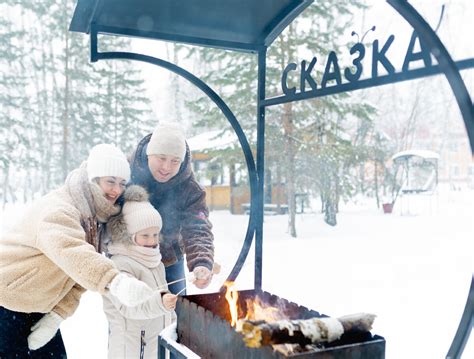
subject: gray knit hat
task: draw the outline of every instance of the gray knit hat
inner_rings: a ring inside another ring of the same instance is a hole
[[[87,161],[87,170],[89,181],[95,178],[108,176],[124,178],[128,182],[130,179],[130,166],[123,152],[115,146],[111,144],[98,144],[91,149]]]
[[[147,147],[146,152],[147,155],[158,155],[162,154],[167,155],[171,155],[180,158],[183,162],[186,152],[186,147],[185,136],[183,128],[177,124],[171,123],[164,123],[166,124],[161,124],[154,130]]]

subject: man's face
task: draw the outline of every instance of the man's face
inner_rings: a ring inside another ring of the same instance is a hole
[[[181,163],[180,158],[169,155],[159,154],[157,155],[148,155],[148,166],[155,180],[161,183],[165,183],[175,176],[179,171]]]

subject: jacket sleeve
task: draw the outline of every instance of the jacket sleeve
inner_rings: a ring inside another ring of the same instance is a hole
[[[183,242],[186,255],[187,264],[189,271],[193,271],[195,267],[200,266],[206,267],[212,271],[214,260],[214,249],[212,229],[212,225],[209,220],[209,211],[205,201],[206,193],[196,181],[192,180],[189,185],[188,192],[181,214],[181,235]]]
[[[79,284],[75,284],[69,292],[61,300],[52,310],[56,313],[60,315],[64,319],[65,319],[73,314],[78,307],[81,295],[86,291]]]
[[[79,222],[78,214],[73,211],[76,210],[72,208],[49,212],[42,220],[39,226],[36,241],[36,246],[56,265],[77,283],[85,289],[99,292],[101,294],[105,293],[106,287],[118,272],[113,262],[95,251],[94,247],[86,242],[85,237],[85,233]]]

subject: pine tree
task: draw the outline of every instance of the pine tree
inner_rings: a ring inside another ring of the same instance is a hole
[[[15,195],[12,174],[16,169],[20,169],[27,163],[28,157],[26,149],[28,148],[28,138],[24,132],[25,122],[22,115],[30,112],[27,99],[24,95],[27,87],[27,79],[24,73],[24,65],[22,61],[23,51],[21,47],[21,39],[24,35],[23,31],[15,26],[10,20],[17,11],[9,7],[7,3],[1,3],[0,8],[0,50],[2,54],[0,61],[0,66],[3,70],[0,74],[0,139],[0,165],[2,180],[0,190],[3,207],[8,200],[15,201]]]
[[[134,63],[119,61],[107,61],[91,64],[89,58],[89,37],[82,34],[68,32],[75,2],[68,0],[40,0],[32,2],[24,2],[20,6],[13,1],[5,1],[0,6],[5,9],[0,16],[3,31],[0,46],[5,55],[2,59],[1,87],[9,88],[0,95],[0,121],[7,140],[0,143],[2,170],[6,174],[12,163],[24,172],[15,171],[15,182],[23,183],[25,196],[32,197],[35,192],[43,193],[62,184],[67,173],[85,160],[90,148],[97,143],[111,141],[128,153],[150,128],[151,111],[147,97],[142,73]],[[13,12],[20,21],[8,22],[9,12]],[[118,46],[129,46],[130,40],[122,39]],[[104,36],[106,42],[111,42]]]

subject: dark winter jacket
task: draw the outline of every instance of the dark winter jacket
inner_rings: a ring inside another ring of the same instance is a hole
[[[205,192],[195,179],[191,167],[191,156],[188,146],[185,158],[178,173],[166,183],[157,182],[149,171],[146,149],[151,133],[141,140],[131,158],[131,182],[142,186],[148,191],[152,205],[157,209],[162,217],[163,225],[161,232],[160,247],[163,263],[167,266],[174,264],[186,254],[187,266],[190,271],[199,266],[204,266],[212,271],[214,260],[214,251],[212,226],[208,218],[209,211],[205,201]]]

